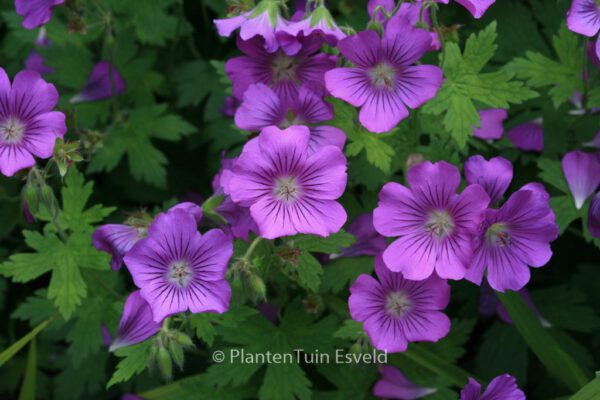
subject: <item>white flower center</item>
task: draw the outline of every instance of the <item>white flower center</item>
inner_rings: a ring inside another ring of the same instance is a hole
[[[287,56],[285,53],[279,52],[275,57],[272,63],[273,77],[274,82],[278,82],[282,80],[289,81],[294,81],[296,78],[295,69],[295,62],[294,58]]]
[[[441,239],[442,239],[448,236],[453,232],[454,228],[454,224],[452,219],[449,213],[445,211],[436,210],[431,212],[426,222],[426,227],[429,232]]]
[[[6,119],[0,123],[0,137],[4,143],[12,144],[19,143],[23,138],[26,125],[16,118],[11,116]]]
[[[505,247],[511,245],[511,239],[510,234],[508,230],[508,226],[504,223],[496,223],[491,225],[488,229],[486,233],[486,237],[487,241],[490,246]]]
[[[404,292],[400,291],[392,292],[387,295],[386,302],[386,311],[391,315],[395,317],[400,317],[404,315],[411,307],[412,303]]]
[[[182,260],[172,262],[169,266],[168,281],[182,288],[186,287],[192,279],[192,271],[189,262]]]
[[[385,63],[380,63],[370,70],[369,73],[371,80],[375,87],[380,88],[387,88],[391,89],[394,87],[394,83],[396,75],[396,70],[391,66]]]
[[[300,188],[295,178],[293,177],[281,177],[277,179],[274,190],[274,194],[277,199],[282,200],[286,202],[291,202],[298,198],[300,194]]]

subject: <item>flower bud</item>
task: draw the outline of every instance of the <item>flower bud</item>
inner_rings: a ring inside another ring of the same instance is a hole
[[[192,347],[195,345],[194,344],[191,338],[187,335],[181,332],[177,331],[173,331],[171,332],[172,336],[172,339],[179,344],[185,347]]]
[[[163,346],[158,349],[157,358],[157,362],[159,370],[161,374],[165,380],[170,380],[172,377],[172,361],[171,356],[168,350]]]
[[[168,343],[168,348],[172,359],[175,363],[180,369],[183,369],[184,356],[184,352],[182,346],[176,342],[172,340],[171,339]]]

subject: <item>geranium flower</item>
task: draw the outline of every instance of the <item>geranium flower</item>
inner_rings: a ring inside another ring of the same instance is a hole
[[[454,0],[460,4],[464,7],[472,14],[474,18],[478,19],[481,18],[490,6],[495,3],[496,0]],[[440,3],[448,4],[450,0],[434,0]]]
[[[435,96],[442,83],[442,70],[435,65],[413,65],[430,47],[431,37],[425,30],[411,28],[404,19],[388,21],[382,38],[374,31],[364,31],[340,41],[338,47],[341,53],[357,67],[355,68],[335,68],[325,74],[326,86],[332,95],[360,108],[359,120],[369,131],[379,133],[389,131],[408,115],[407,107],[416,108]]]
[[[427,161],[412,167],[407,174],[409,188],[397,183],[387,183],[380,192],[378,206],[374,211],[374,225],[378,232],[386,237],[400,237],[388,246],[383,255],[384,262],[392,271],[401,272],[407,279],[422,280],[432,275],[435,270],[440,277],[448,279],[462,279],[470,265],[472,253],[472,244],[490,199],[480,185],[469,185],[459,196],[457,192],[461,179],[458,168],[443,161],[432,163]]]
[[[344,132],[337,128],[329,126],[313,126],[316,124],[331,120],[333,116],[333,108],[307,86],[301,86],[297,96],[287,102],[279,96],[271,89],[265,85],[259,83],[249,87],[244,95],[244,99],[235,116],[235,124],[242,129],[252,131],[259,131],[269,126],[277,126],[283,129],[293,125],[304,125],[309,127],[311,134],[309,145],[310,151],[314,152],[323,146],[332,145],[343,149],[346,139]]]
[[[233,253],[233,242],[221,229],[213,229],[202,235],[197,229],[197,220],[189,213],[181,208],[157,215],[148,231],[148,236],[137,242],[125,256],[124,260],[142,297],[148,302],[151,307],[154,321],[159,322],[169,315],[189,310],[193,313],[208,312],[222,313],[228,310],[231,293],[231,287],[225,279],[225,275],[228,263]]]
[[[109,348],[111,352],[123,347],[129,346],[143,341],[156,334],[161,328],[160,321],[154,321],[151,308],[146,300],[140,295],[140,291],[138,290],[130,294],[126,300],[123,312],[117,333]]]
[[[579,151],[573,151],[566,154],[563,158],[561,163],[563,172],[567,181],[569,187],[574,199],[575,205],[578,210],[582,208],[585,202],[595,191],[600,184],[600,158],[598,155]]]
[[[124,92],[126,87],[126,83],[114,65],[112,65],[107,61],[99,61],[93,68],[83,88],[78,94],[71,98],[70,103],[76,103],[90,101],[96,101],[106,99]]]
[[[258,137],[248,142],[234,165],[229,185],[231,198],[242,206],[249,207],[252,217],[258,226],[262,237],[269,239],[300,233],[327,236],[338,231],[346,221],[347,215],[342,206],[336,201],[344,192],[347,180],[346,159],[340,149],[334,146],[326,146],[311,154],[309,149],[310,131],[306,126],[292,126],[284,130],[274,127],[265,128]]]
[[[471,378],[470,377],[468,383],[461,392],[460,396],[460,400],[526,400],[525,394],[517,387],[516,379],[510,375],[504,374],[493,379],[487,387],[483,394],[481,392],[481,386],[478,382]]]
[[[382,351],[393,352],[400,352],[405,351],[409,342],[420,341],[428,341],[435,342],[447,335],[451,324],[449,319],[442,311],[447,305],[450,298],[450,287],[446,281],[434,275],[424,280],[418,281],[407,280],[400,272],[392,272],[385,266],[381,257],[375,257],[375,270],[378,280],[369,275],[361,274],[350,288],[349,306],[351,318],[363,323],[363,328],[368,335],[374,347]]]
[[[270,87],[283,99],[287,102],[291,102],[297,97],[300,87],[308,83],[318,95],[324,95],[324,73],[335,67],[337,56],[324,54],[320,52],[323,42],[322,38],[315,36],[297,38],[303,47],[292,57],[280,49],[273,53],[268,52],[262,47],[262,38],[255,38],[247,41],[237,40],[238,48],[246,55],[229,59],[225,65],[225,70],[233,85],[233,95],[239,99],[243,98],[244,93],[252,84],[261,83]]]
[[[285,27],[287,23],[280,14],[278,2],[271,0],[262,0],[255,8],[238,16],[230,18],[213,20],[220,36],[228,37],[236,30],[240,27],[240,38],[244,40],[248,40],[258,36],[264,38],[264,47],[268,53],[274,53],[279,47],[275,32],[277,29]]]
[[[12,176],[16,171],[36,165],[34,156],[44,159],[52,157],[56,138],[62,138],[67,130],[64,113],[53,110],[60,98],[54,85],[48,83],[35,71],[21,71],[15,76],[12,85],[4,70],[0,67],[0,171],[7,176]]]
[[[540,119],[518,125],[512,129],[507,133],[507,137],[513,144],[517,148],[526,151],[533,151],[541,153],[544,148],[544,135],[541,118]]]
[[[33,29],[43,25],[50,21],[52,17],[52,8],[59,5],[63,4],[65,0],[15,0],[15,4],[16,12],[23,17],[22,25],[27,29]]]
[[[495,157],[487,161],[481,155],[477,155],[468,158],[464,165],[464,173],[467,184],[478,184],[482,186],[490,198],[490,203],[495,204],[500,200],[510,185],[513,177],[513,166],[510,161],[502,157]]]
[[[373,395],[377,397],[387,399],[410,400],[416,400],[436,392],[438,390],[434,388],[426,388],[417,385],[408,380],[400,370],[393,366],[389,365],[382,365],[379,370],[381,377],[376,383],[373,389]]]
[[[588,37],[592,37],[596,35],[600,29],[600,7],[596,0],[573,0],[570,8],[567,14],[567,27],[572,31]],[[597,39],[595,49],[597,57],[600,58],[600,39]]]
[[[475,128],[472,136],[485,140],[497,140],[501,138],[504,132],[503,122],[505,121],[508,116],[507,110],[502,109],[485,109],[479,111],[480,120],[480,124],[479,128]]]
[[[348,226],[347,231],[356,237],[356,242],[347,248],[341,250],[340,255],[344,257],[350,257],[366,255],[367,256],[375,256],[381,254],[387,246],[387,242],[385,238],[378,233],[374,227],[373,222],[373,217],[372,213],[364,213],[355,218],[353,222]]]

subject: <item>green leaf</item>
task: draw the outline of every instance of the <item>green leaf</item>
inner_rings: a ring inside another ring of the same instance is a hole
[[[508,290],[506,293],[498,293],[499,298],[505,307],[519,332],[527,343],[529,347],[552,376],[563,383],[571,390],[578,390],[586,384],[588,379],[585,373],[567,352],[560,346],[547,329],[544,328],[529,307],[517,293]]]
[[[43,322],[8,348],[0,353],[0,367],[4,365],[8,361],[19,351],[31,341],[40,332],[50,323],[52,319],[48,319]]]
[[[573,198],[569,195],[565,196],[560,196],[550,198],[550,205],[554,212],[556,217],[556,222],[559,227],[559,234],[563,234],[570,224],[581,216],[581,211],[576,209],[574,203]]]
[[[539,158],[537,161],[538,168],[540,169],[540,173],[538,175],[544,182],[550,184],[564,193],[569,194],[570,192],[569,188],[563,173],[560,161],[556,160],[552,160],[547,158]]]
[[[57,256],[48,288],[48,298],[52,300],[65,319],[69,319],[80,304],[82,300],[87,294],[87,287],[81,274],[77,260],[72,252],[69,251],[68,247],[63,246]]]
[[[518,78],[526,80],[529,85],[536,88],[551,86],[549,93],[556,108],[571,98],[574,92],[583,92],[583,86],[584,82],[581,78],[583,67],[583,51],[579,43],[579,36],[571,31],[563,24],[557,36],[553,37],[553,44],[558,60],[551,59],[539,53],[526,52],[526,58],[518,58],[506,66],[508,70],[515,73]]]
[[[332,335],[337,338],[344,339],[357,340],[363,333],[362,323],[351,319],[349,319],[344,321],[343,325]]]
[[[317,367],[318,372],[325,377],[336,386],[337,390],[333,391],[319,392],[315,393],[314,399],[341,400],[346,400],[351,399],[356,400],[367,399],[371,399],[370,388],[378,376],[374,365],[366,364],[353,364],[341,366],[333,364],[319,364]]]
[[[314,292],[318,291],[321,281],[321,277],[323,273],[323,267],[316,258],[306,251],[302,251],[298,258],[297,271],[300,284],[309,290]]]
[[[214,399],[225,400],[242,400],[254,397],[255,395],[253,388],[237,387],[216,388],[212,385],[208,384],[203,374],[200,374],[187,377],[177,381],[149,390],[138,395],[142,398],[148,400],[181,399],[214,400]]]
[[[176,115],[166,114],[167,106],[164,104],[139,108],[131,113],[128,120],[113,127],[109,133],[103,146],[94,156],[89,166],[89,171],[93,172],[104,171],[112,171],[124,156],[128,157],[130,171],[135,179],[162,188],[166,187],[166,170],[167,158],[152,143],[151,139],[155,138],[170,141],[178,141],[183,137],[196,131],[196,128]]]
[[[177,32],[178,18],[168,12],[169,7],[175,3],[175,0],[153,0],[151,3],[146,0],[130,0],[126,1],[112,0],[107,1],[112,10],[124,14],[127,20],[134,26],[136,35],[142,43],[157,45],[164,45],[167,40],[175,38]]]
[[[481,346],[477,352],[475,358],[475,372],[484,379],[491,380],[501,374],[508,373],[514,376],[520,384],[525,385],[527,376],[528,356],[529,354],[527,345],[523,339],[513,326],[496,320],[491,327],[485,332]],[[505,350],[511,348],[510,352]]]
[[[331,235],[326,238],[314,235],[298,235],[290,238],[294,246],[306,251],[326,253],[338,253],[341,248],[349,247],[351,245],[355,242],[354,236],[341,229],[340,231]]]
[[[139,374],[144,371],[147,365],[147,355],[152,345],[151,341],[146,341],[130,346],[129,346],[116,350],[115,355],[122,358],[117,365],[115,371],[106,386],[107,389],[118,383],[128,381],[133,376]]]
[[[29,349],[24,377],[23,381],[19,395],[19,400],[35,400],[36,388],[37,360],[37,352],[36,339],[35,337],[30,341]]]
[[[586,294],[571,285],[560,285],[536,290],[532,292],[534,303],[538,305],[541,315],[550,322],[553,327],[579,332],[586,332],[591,333],[600,329],[600,318],[594,309],[586,304],[587,298]]]
[[[495,108],[508,108],[510,104],[519,104],[523,101],[538,96],[535,92],[527,88],[520,82],[513,80],[514,74],[506,70],[501,70],[493,72],[481,72],[496,51],[496,25],[494,21],[478,34],[473,34],[468,38],[462,55],[458,45],[454,43],[446,43],[443,55],[443,62],[442,66],[446,79],[434,99],[427,103],[423,109],[425,113],[436,115],[444,114],[443,122],[446,129],[461,147],[464,147],[474,128],[479,126],[479,116],[474,102],[478,102],[488,107]]]
[[[331,261],[324,270],[324,274],[320,290],[322,292],[340,293],[347,285],[353,282],[361,274],[370,274],[373,270],[373,261],[372,257],[350,257],[348,258],[339,258]]]
[[[600,375],[598,372],[595,378],[587,384],[580,390],[574,395],[569,398],[569,400],[594,400],[600,398]]]

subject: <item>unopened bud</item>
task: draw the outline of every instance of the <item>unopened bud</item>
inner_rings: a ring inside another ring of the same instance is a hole
[[[266,300],[266,286],[262,278],[257,275],[253,274],[248,277],[248,283],[251,290],[257,300]]]
[[[175,363],[180,369],[183,369],[184,357],[184,352],[182,346],[176,342],[172,340],[171,339],[168,344],[169,351],[172,359]]]
[[[191,338],[187,335],[181,332],[175,331],[173,333],[172,331],[172,336],[173,340],[177,342],[179,344],[185,347],[191,347],[195,346]]]
[[[172,361],[171,356],[168,350],[163,346],[158,349],[157,358],[157,362],[159,370],[161,374],[165,380],[170,380],[172,377]]]

